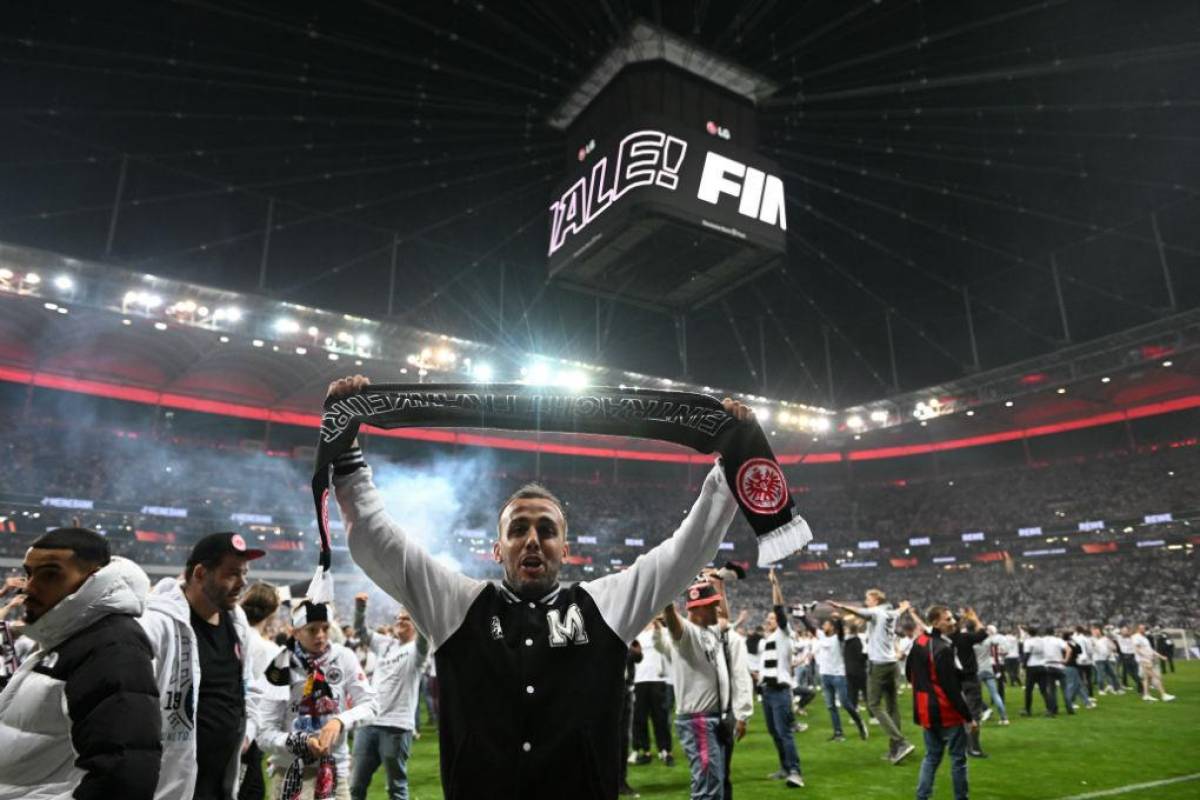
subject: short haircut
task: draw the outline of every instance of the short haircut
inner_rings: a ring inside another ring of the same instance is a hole
[[[866,595],[875,597],[880,603],[885,602],[887,598],[883,590],[876,588],[867,589]]]
[[[530,482],[521,487],[511,495],[501,506],[497,522],[499,530],[499,522],[504,510],[517,501],[527,499],[537,499],[548,500],[558,507],[563,517],[564,525],[564,534],[566,529],[566,519],[565,508],[561,500],[543,485],[536,482]]]
[[[75,559],[88,565],[103,567],[111,561],[111,551],[106,539],[94,531],[88,529],[71,527],[54,529],[35,540],[31,546],[32,549],[59,549],[72,551]]]
[[[250,625],[256,625],[275,614],[280,604],[277,590],[269,584],[260,582],[252,585],[248,588],[241,602],[241,606]]]
[[[215,569],[220,565],[226,554],[222,553],[214,558],[210,558],[205,560],[187,563],[185,567],[185,583],[190,583],[193,578],[196,566],[204,566],[207,571],[211,571]]]
[[[926,619],[929,624],[934,623],[944,615],[950,613],[950,609],[944,605],[933,605],[928,608],[926,612]]]

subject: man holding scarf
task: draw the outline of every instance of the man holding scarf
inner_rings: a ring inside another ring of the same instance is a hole
[[[271,772],[276,790],[275,800],[349,800],[350,758],[346,734],[357,726],[370,723],[377,714],[375,693],[352,650],[329,640],[331,614],[328,605],[304,601],[293,610],[293,636],[265,672],[268,682],[289,688],[288,697],[260,699],[262,726],[258,735],[259,746],[270,756]]]
[[[627,643],[714,557],[738,507],[719,464],[703,480],[699,498],[673,535],[621,572],[568,587],[558,585],[558,572],[569,551],[567,521],[563,504],[545,488],[532,483],[515,492],[500,509],[493,558],[505,571],[500,582],[471,579],[437,561],[388,516],[359,449],[354,446],[333,460],[334,484],[354,560],[372,580],[406,607],[420,631],[430,639],[443,691],[439,734],[443,791],[447,800],[550,800],[568,796],[582,800],[607,800],[618,795],[619,721]],[[330,385],[330,399],[335,401],[365,390],[370,381],[357,375]],[[727,398],[724,409],[739,420],[752,419],[750,409]]]

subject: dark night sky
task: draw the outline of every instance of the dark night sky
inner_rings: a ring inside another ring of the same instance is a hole
[[[417,325],[546,354],[596,359],[595,302],[545,283],[546,206],[562,170],[563,137],[546,124],[547,115],[636,17],[648,19],[770,77],[783,87],[761,113],[762,151],[782,163],[789,194],[789,255],[784,268],[730,294],[732,320],[757,355],[758,320],[766,300],[796,345],[794,352],[768,327],[768,395],[823,403],[827,396],[821,327],[830,328],[838,405],[885,395],[891,382],[884,314],[891,307],[901,386],[909,389],[961,376],[971,365],[961,292],[969,290],[984,369],[1052,350],[1063,336],[1049,266],[1058,263],[1073,340],[1083,341],[1167,314],[1168,300],[1151,220],[1156,215],[1180,310],[1200,302],[1200,3],[1051,0],[1044,2],[553,2],[531,3],[417,2],[34,2],[5,4],[0,41],[0,239],[88,258],[102,258],[122,152],[130,155],[125,199],[110,261],[141,270],[238,290],[255,290],[268,200],[276,199],[268,287],[274,297],[366,315],[383,316],[391,238],[401,235],[398,317]],[[679,377],[672,323],[665,316],[606,301],[601,312],[613,315],[598,358],[614,367]],[[719,303],[689,318],[693,379],[758,392]],[[505,304],[498,304],[501,269],[506,277]]]

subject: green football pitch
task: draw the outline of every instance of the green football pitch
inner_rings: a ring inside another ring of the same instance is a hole
[[[1177,663],[1178,672],[1165,675],[1166,688],[1179,698],[1171,703],[1148,703],[1132,692],[1119,696],[1102,696],[1095,710],[1080,710],[1074,717],[1041,718],[1041,699],[1035,696],[1033,718],[1020,717],[1013,708],[1011,727],[998,727],[993,720],[984,725],[983,744],[991,758],[969,761],[970,796],[976,800],[1049,800],[1116,797],[1128,800],[1200,798],[1200,663]],[[841,743],[827,741],[832,731],[828,715],[819,697],[801,718],[810,728],[795,736],[807,786],[793,791],[765,777],[777,768],[775,753],[757,707],[746,739],[737,746],[733,763],[734,789],[739,800],[754,800],[784,796],[844,800],[913,798],[923,748],[919,731],[911,722],[911,693],[902,695],[903,729],[919,747],[901,766],[892,766],[880,758],[887,746],[876,725],[870,728],[871,738],[864,742],[855,737]],[[688,798],[688,771],[680,747],[675,743],[676,766],[669,768],[659,763],[629,767],[629,783],[647,800]],[[415,800],[442,800],[438,777],[436,734],[429,729],[415,745],[410,767],[410,793]],[[934,798],[951,800],[948,762],[942,762]],[[371,800],[387,800],[380,770],[369,796]],[[1009,690],[1010,706],[1022,703]],[[1195,779],[1165,782],[1190,776]]]

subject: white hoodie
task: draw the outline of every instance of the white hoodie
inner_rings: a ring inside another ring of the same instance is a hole
[[[150,581],[135,563],[116,556],[109,563],[90,576],[74,594],[69,595],[24,629],[24,634],[39,645],[23,662],[0,695],[0,800],[71,800],[86,773],[75,764],[79,756],[72,742],[72,723],[66,691],[67,683],[48,674],[59,660],[58,646],[110,615],[141,615]]]
[[[195,787],[197,764],[195,718],[201,680],[199,652],[192,627],[190,607],[179,581],[159,581],[148,600],[145,613],[139,620],[149,639],[155,654],[155,673],[162,702],[163,758],[155,800],[185,800],[191,797]],[[261,686],[254,678],[252,660],[249,656],[249,637],[258,635],[250,629],[241,606],[235,606],[231,613],[242,661],[242,679],[247,691],[245,739],[254,740],[258,727],[258,704],[255,699],[261,694]],[[234,791],[236,796],[239,758],[235,756],[229,766],[235,776]]]

